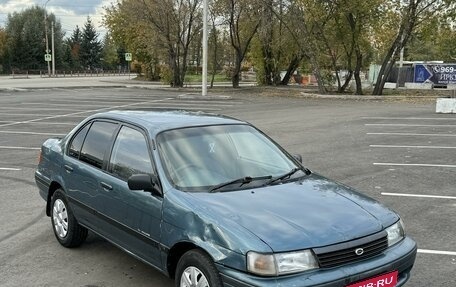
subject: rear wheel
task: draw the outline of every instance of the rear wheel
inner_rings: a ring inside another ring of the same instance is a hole
[[[176,272],[175,285],[177,287],[222,287],[221,277],[211,258],[203,252],[199,250],[190,250],[182,256],[178,263]]]
[[[56,237],[60,244],[66,247],[76,247],[80,245],[85,241],[88,232],[87,229],[79,225],[76,220],[71,210],[68,206],[68,203],[66,199],[62,190],[58,188],[55,192],[52,197],[51,204],[51,220],[54,233]]]

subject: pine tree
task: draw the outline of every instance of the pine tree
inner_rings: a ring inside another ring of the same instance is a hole
[[[71,55],[71,59],[69,62],[71,68],[81,69],[80,54],[80,52],[82,40],[82,33],[78,25],[76,27],[73,32],[69,39],[67,39],[67,45],[69,46]]]
[[[91,70],[100,67],[100,64],[102,55],[102,45],[98,38],[98,34],[95,29],[89,16],[88,17],[83,30],[82,35],[82,39],[79,54],[81,63],[86,69]]]

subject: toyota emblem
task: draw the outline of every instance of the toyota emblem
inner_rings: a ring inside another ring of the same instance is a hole
[[[355,254],[359,256],[360,256],[364,253],[364,249],[362,248],[358,248],[355,250]]]

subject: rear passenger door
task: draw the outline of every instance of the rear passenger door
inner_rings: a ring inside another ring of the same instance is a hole
[[[120,129],[113,145],[107,169],[108,173],[103,175],[102,184],[105,186],[103,194],[103,201],[105,205],[104,213],[111,219],[111,229],[112,237],[117,243],[158,267],[161,266],[159,247],[160,237],[160,229],[162,202],[162,197],[154,195],[149,192],[141,191],[133,191],[129,189],[127,182],[129,177],[134,174],[155,174],[149,143],[145,132],[136,127],[128,125],[123,125]]]
[[[97,120],[87,124],[77,132],[70,141],[64,163],[65,173],[64,177],[67,195],[76,216],[79,221],[99,233],[106,234],[104,219],[100,214],[104,208],[103,196],[105,192],[101,185],[100,178],[106,165],[106,159],[114,136],[119,126],[116,122]]]

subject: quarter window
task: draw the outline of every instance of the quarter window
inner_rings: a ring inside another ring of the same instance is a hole
[[[85,126],[80,130],[78,132],[73,138],[70,145],[69,152],[69,156],[76,158],[79,158],[80,152],[86,135],[88,130],[89,130],[90,124],[88,124]]]
[[[110,145],[112,136],[114,132],[117,128],[117,124],[106,122],[98,121],[93,123],[87,135],[82,148],[80,156],[80,160],[85,162],[98,168],[102,168],[103,164],[103,159],[106,151]]]
[[[115,142],[111,156],[109,168],[112,174],[124,180],[128,180],[129,177],[134,174],[152,174],[152,165],[146,140],[142,133],[134,129],[124,126],[123,126],[120,131]]]

